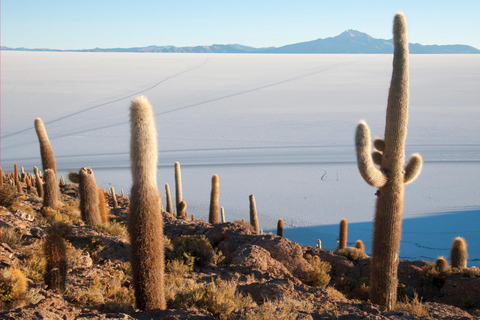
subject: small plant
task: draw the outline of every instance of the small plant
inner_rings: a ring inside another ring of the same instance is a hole
[[[345,257],[350,260],[358,262],[360,260],[365,259],[370,257],[363,251],[359,249],[350,247],[345,247],[347,248],[340,249],[335,252],[337,254]]]
[[[33,281],[38,283],[44,281],[44,274],[46,267],[46,261],[42,251],[43,251],[43,247],[39,245],[35,249],[28,253],[25,262],[25,275]]]
[[[103,233],[113,235],[117,235],[121,237],[128,237],[128,233],[127,228],[125,225],[118,222],[111,221],[110,223],[106,224],[96,225],[94,228],[99,231]]]
[[[15,306],[15,304],[24,299],[28,288],[27,279],[21,270],[13,267],[9,267],[11,268],[6,268],[0,271],[0,303],[2,307],[11,307]]]
[[[364,244],[362,240],[357,240],[355,244],[355,248],[356,248],[362,251],[363,252],[365,252],[365,248]]]
[[[189,236],[183,236],[170,240],[173,247],[173,250],[167,250],[165,255],[166,259],[171,261],[176,259],[183,260],[186,265],[191,265],[191,260],[193,256],[194,260],[194,265],[198,267],[205,266],[214,263],[215,259],[215,253],[210,243],[207,238],[203,235],[191,235]]]
[[[447,261],[444,257],[440,257],[436,259],[435,266],[436,271],[441,272],[445,272],[449,270],[450,268]]]
[[[308,261],[313,269],[310,273],[309,278],[307,282],[310,286],[323,287],[327,286],[330,282],[331,278],[329,274],[327,273],[331,271],[331,266],[328,262],[320,260],[319,256],[314,256]]]
[[[13,228],[9,227],[5,227],[1,226],[0,229],[0,243],[5,243],[10,247],[13,249],[17,248],[21,240],[22,235],[17,231]]]
[[[426,266],[422,268],[422,272],[420,278],[424,285],[429,285],[440,288],[442,287],[447,277],[451,275],[451,269],[447,266],[446,270],[444,266],[440,267],[437,267],[438,263],[432,263],[428,262]],[[442,262],[439,263],[442,264]]]
[[[1,189],[0,190],[0,205],[9,208],[14,202],[17,192],[16,188],[12,185],[5,183]]]
[[[394,308],[395,311],[405,312],[419,316],[428,316],[428,312],[424,305],[422,303],[420,298],[419,300],[417,293],[414,293],[414,297],[412,299],[408,299],[408,297],[404,296],[406,297],[402,300],[404,301],[397,302]]]
[[[342,277],[336,286],[336,288],[350,299],[357,299],[363,301],[367,301],[369,297],[369,277],[362,277],[358,279],[349,277]]]

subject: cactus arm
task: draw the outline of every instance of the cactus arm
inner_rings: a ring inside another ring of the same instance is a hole
[[[371,154],[370,139],[370,131],[368,126],[365,121],[360,121],[357,127],[355,138],[356,151],[357,157],[357,164],[361,175],[368,184],[374,187],[381,188],[386,184],[387,180],[386,176],[377,168],[374,165]]]
[[[374,140],[374,147],[379,151],[383,152],[385,149],[385,141],[383,139],[376,137]]]
[[[411,157],[408,162],[408,163],[405,168],[404,183],[408,184],[414,181],[419,175],[422,169],[423,165],[423,161],[421,155],[417,153],[414,154],[413,153]]]
[[[382,164],[382,158],[383,156],[381,152],[376,150],[372,152],[372,159],[375,164],[379,166],[383,165]]]

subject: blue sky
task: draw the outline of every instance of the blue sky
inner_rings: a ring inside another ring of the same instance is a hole
[[[377,38],[391,39],[392,18],[400,10],[406,14],[409,24],[409,41],[424,44],[467,44],[480,49],[480,0],[456,1],[433,0],[399,1],[382,0],[376,1],[354,0],[350,1],[296,0],[237,1],[197,0],[98,0],[64,1],[42,0],[1,0],[1,45],[11,47],[69,49],[128,47],[154,45],[166,45],[185,46],[238,43],[256,47],[280,46],[288,44],[335,36],[348,29],[356,29]]]

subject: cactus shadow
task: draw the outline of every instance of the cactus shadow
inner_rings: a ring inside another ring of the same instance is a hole
[[[480,209],[467,208],[463,210],[444,212],[436,212],[428,213],[420,217],[408,218],[403,220],[402,237],[400,253],[400,260],[422,260],[433,261],[440,256],[449,257],[451,245],[454,238],[458,236],[464,237],[467,241],[469,257],[468,266],[480,266],[480,231],[478,227],[480,223]],[[334,251],[338,240],[339,230],[339,224],[292,228],[287,228],[283,231],[285,237],[300,244],[316,246],[318,238],[322,243],[322,248]],[[364,242],[366,252],[370,255],[373,226],[373,222],[362,222],[358,223],[349,223],[348,230],[348,246],[354,246],[356,240],[360,239]],[[277,230],[269,230],[275,233]]]

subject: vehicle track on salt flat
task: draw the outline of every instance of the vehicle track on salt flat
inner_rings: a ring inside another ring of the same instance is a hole
[[[86,108],[80,110],[60,117],[49,121],[45,122],[45,126],[46,125],[58,122],[72,117],[95,109],[127,99],[138,95],[153,89],[165,82],[171,79],[192,71],[202,67],[208,63],[210,59],[207,59],[200,64],[180,72],[167,77],[158,82],[151,86],[141,90],[125,96],[99,104]],[[2,139],[5,139],[16,135],[22,133],[32,130],[32,128],[28,128],[3,136]]]

